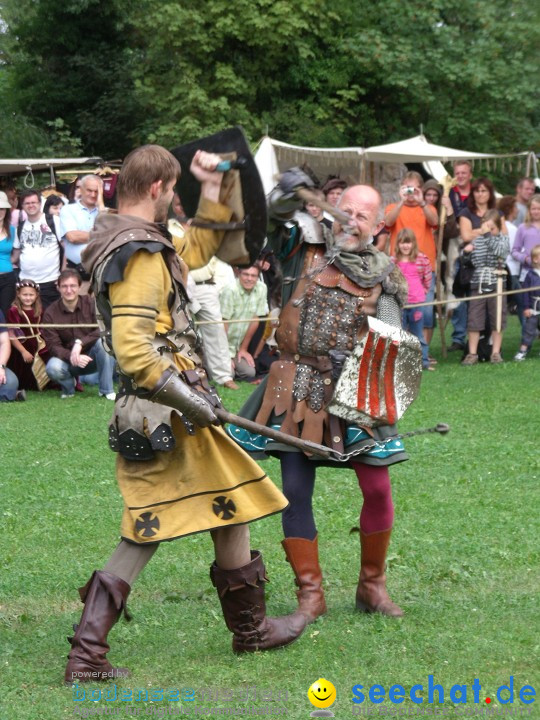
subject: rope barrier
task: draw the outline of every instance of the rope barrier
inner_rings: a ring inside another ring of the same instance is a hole
[[[64,328],[95,328],[99,327],[97,323],[77,324],[61,323],[63,324],[41,323],[36,324],[28,323],[1,323],[0,327],[9,328],[37,327],[42,328],[55,328],[59,327]],[[274,321],[279,318],[272,316],[262,316],[264,317],[259,317],[239,319],[223,320],[193,321],[196,325],[241,323],[257,321],[257,322]]]
[[[537,286],[524,289],[523,288],[500,292],[502,293],[486,293],[478,295],[442,300],[413,304],[404,306],[405,309],[427,306],[444,305],[453,303],[468,302],[472,300],[489,298],[493,297],[511,295],[540,290],[540,286]]]
[[[428,302],[404,305],[405,309],[451,304],[452,303],[469,302],[476,299],[484,299],[496,297],[499,295],[505,296],[518,294],[540,290],[540,286],[535,286],[530,288],[505,291],[501,293],[488,293],[460,298],[456,298],[444,300],[436,300]],[[0,327],[7,328],[21,328],[25,327],[54,328],[58,327],[65,328],[98,328],[97,323],[91,324],[42,324],[21,323],[15,324],[11,323],[2,323]],[[238,323],[275,321],[279,319],[273,316],[258,317],[224,320],[194,321],[196,325],[226,324]]]

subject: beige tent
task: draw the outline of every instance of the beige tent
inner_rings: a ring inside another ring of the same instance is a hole
[[[288,167],[307,163],[322,181],[329,174],[334,174],[357,181],[364,180],[376,185],[390,182],[392,177],[399,179],[400,173],[382,168],[382,165],[402,166],[406,163],[424,163],[427,171],[439,180],[447,173],[442,163],[463,160],[478,161],[484,163],[516,160],[524,165],[521,174],[537,176],[535,154],[527,152],[502,154],[480,153],[441,146],[429,142],[423,134],[397,142],[373,147],[317,148],[291,145],[266,136],[261,141],[255,155],[255,160],[263,182],[264,190],[268,193],[275,184],[275,177]]]

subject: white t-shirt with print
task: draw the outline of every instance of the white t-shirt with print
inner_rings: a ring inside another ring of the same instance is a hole
[[[21,250],[19,263],[20,267],[20,278],[30,279],[37,283],[56,282],[60,272],[60,247],[56,235],[46,222],[44,213],[37,222],[32,222],[27,219],[21,229],[19,236],[15,239],[14,248]]]

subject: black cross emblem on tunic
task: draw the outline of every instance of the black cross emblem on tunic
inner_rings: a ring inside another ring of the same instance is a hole
[[[152,517],[152,512],[145,512],[136,520],[135,527],[136,531],[144,537],[151,537],[157,534],[157,531],[160,527],[160,523],[157,516]]]
[[[224,520],[228,520],[234,517],[236,510],[236,505],[231,499],[227,499],[225,495],[214,498],[212,509],[214,513],[219,517]]]

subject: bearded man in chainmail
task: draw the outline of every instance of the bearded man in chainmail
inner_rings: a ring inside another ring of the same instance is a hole
[[[240,414],[304,439],[325,444],[342,453],[349,454],[378,440],[376,446],[336,466],[353,468],[364,499],[360,519],[361,560],[356,599],[356,609],[397,617],[404,613],[390,598],[386,590],[385,565],[394,515],[388,466],[407,459],[402,442],[394,436],[396,431],[393,425],[366,428],[357,423],[345,421],[328,411],[338,377],[344,362],[367,332],[369,315],[400,328],[402,308],[407,298],[407,284],[400,271],[387,256],[376,249],[369,240],[384,226],[380,195],[374,188],[364,185],[350,187],[344,191],[338,208],[351,217],[347,225],[334,224],[331,232],[306,213],[298,210],[302,203],[295,190],[313,187],[311,179],[297,168],[285,172],[270,198],[270,245],[282,265],[284,281],[282,311],[276,337],[281,356],[272,366],[267,380],[253,393]],[[297,579],[299,609],[311,622],[326,611],[312,502],[317,467],[333,462],[316,458],[231,425],[229,433],[255,457],[276,456],[280,460],[284,493],[290,504],[281,515],[284,534],[283,547]]]

